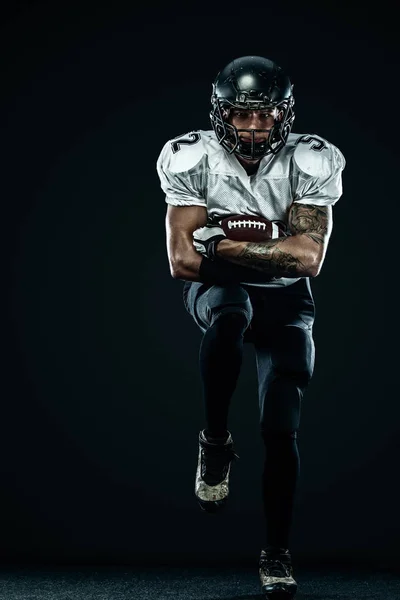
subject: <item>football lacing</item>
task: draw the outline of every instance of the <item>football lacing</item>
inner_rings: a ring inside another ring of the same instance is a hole
[[[247,227],[251,228],[251,227],[265,230],[267,225],[263,222],[251,220],[243,220],[235,221],[237,220],[233,221],[228,221],[228,228],[230,229],[238,227],[242,227],[246,228]]]

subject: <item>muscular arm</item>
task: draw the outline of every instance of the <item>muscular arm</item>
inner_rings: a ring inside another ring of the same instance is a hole
[[[330,206],[324,207],[293,203],[289,212],[289,225],[292,235],[288,237],[275,239],[260,243],[248,242],[238,242],[230,240],[222,240],[217,247],[217,255],[226,260],[261,271],[275,277],[314,277],[318,275],[322,266],[332,228],[332,210]]]
[[[192,281],[200,281],[199,276],[199,268],[203,257],[196,251],[193,245],[193,232],[196,229],[205,225],[207,221],[207,211],[205,207],[199,206],[176,206],[168,205],[166,217],[166,231],[167,251],[171,274],[174,278]]]
[[[193,232],[207,223],[207,212],[205,207],[199,206],[177,206],[168,205],[166,220],[166,230],[167,250],[171,274],[173,278],[189,281],[205,281],[223,285],[227,283],[238,282],[252,282],[263,283],[270,280],[270,276],[245,266],[236,265],[223,260],[212,262],[198,253],[193,245]],[[208,263],[209,267],[204,273],[204,260]],[[200,273],[200,266],[203,262],[203,268],[202,277]]]

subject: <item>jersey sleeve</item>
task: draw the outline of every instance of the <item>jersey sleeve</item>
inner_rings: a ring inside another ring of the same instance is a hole
[[[318,136],[305,136],[305,142],[298,144],[294,153],[294,161],[298,172],[297,185],[295,189],[294,198],[294,203],[322,206],[334,205],[342,195],[342,172],[345,166],[345,160],[343,155],[337,147]]]
[[[199,145],[194,151],[189,147],[182,146],[183,152],[173,152],[171,140],[164,145],[157,161],[157,171],[160,181],[161,187],[165,194],[165,199],[166,203],[176,206],[207,206],[205,195],[204,172],[201,165],[203,155]]]

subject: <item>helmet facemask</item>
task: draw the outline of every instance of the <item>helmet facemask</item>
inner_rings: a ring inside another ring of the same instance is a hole
[[[233,103],[226,99],[219,99],[215,93],[215,87],[213,84],[212,107],[210,114],[211,122],[219,142],[229,154],[233,153],[245,159],[256,160],[271,154],[276,155],[286,143],[289,134],[295,117],[293,109],[294,101],[293,95],[279,103],[273,104],[266,104],[259,100]],[[238,128],[227,121],[231,109],[254,110],[263,110],[272,108],[278,108],[278,115],[271,129],[246,129]],[[254,135],[260,131],[266,134],[266,142],[256,142]],[[251,139],[249,143],[243,141],[239,138],[242,132],[250,133]]]

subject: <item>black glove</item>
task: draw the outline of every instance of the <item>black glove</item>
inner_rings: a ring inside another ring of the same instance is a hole
[[[226,238],[226,236],[222,228],[214,222],[211,222],[207,225],[197,229],[193,233],[193,245],[198,252],[204,256],[214,261],[216,257],[216,248],[218,243],[222,240]]]

